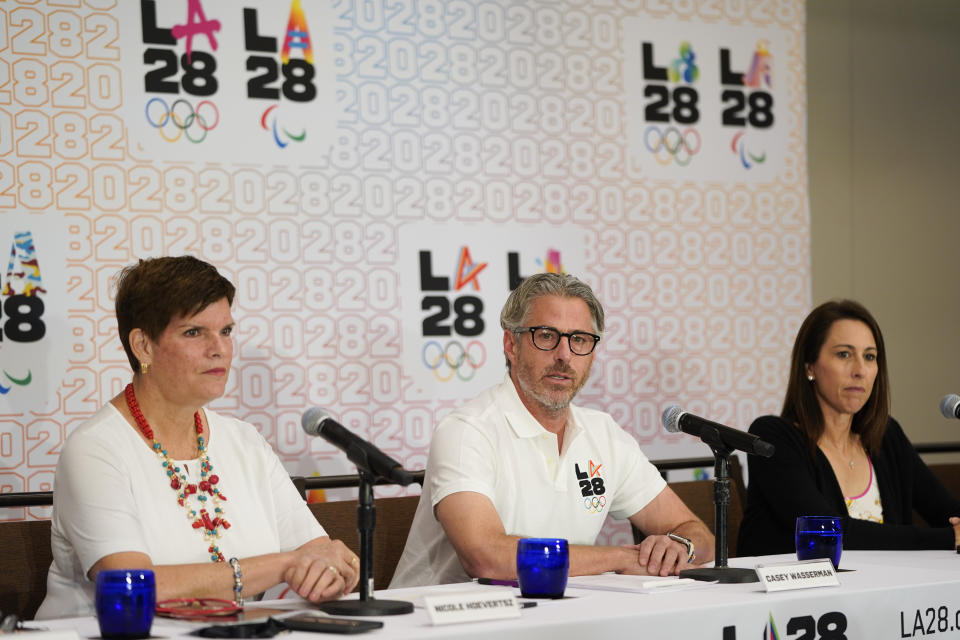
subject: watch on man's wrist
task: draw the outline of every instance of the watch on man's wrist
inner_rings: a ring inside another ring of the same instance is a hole
[[[692,540],[673,532],[669,532],[666,537],[685,546],[688,554],[687,562],[692,563],[696,557],[694,544]]]

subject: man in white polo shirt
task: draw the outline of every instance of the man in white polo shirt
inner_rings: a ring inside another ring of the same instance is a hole
[[[467,581],[472,577],[514,579],[517,540],[522,537],[565,537],[570,543],[570,575],[583,575],[612,571],[669,576],[687,567],[688,563],[713,560],[714,539],[706,526],[683,504],[640,450],[637,442],[606,413],[570,404],[587,380],[604,323],[604,311],[588,285],[566,274],[537,274],[526,279],[510,295],[500,315],[508,372],[504,381],[442,419],[433,435],[422,495],[406,545],[390,587],[399,587]],[[627,518],[648,536],[637,546],[593,546],[608,512],[616,518]]]

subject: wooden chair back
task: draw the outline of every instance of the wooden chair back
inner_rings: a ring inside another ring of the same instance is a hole
[[[704,480],[669,482],[669,486],[695,515],[701,519],[716,536],[716,529],[714,499],[714,479]],[[728,557],[736,557],[738,534],[743,515],[745,494],[742,467],[737,456],[731,456],[729,466],[730,488],[730,499],[727,511],[728,528],[727,533]],[[645,536],[637,528],[632,528],[635,543],[642,541]]]
[[[375,523],[373,539],[373,568],[375,589],[386,589],[392,578],[405,545],[419,500],[419,496],[402,496],[404,497],[378,498],[375,502]],[[357,512],[358,500],[312,503],[308,505],[315,516],[331,538],[342,540],[353,552],[360,554]]]
[[[940,463],[936,464],[929,464],[928,467],[954,497],[960,498],[960,463]]]
[[[930,470],[954,497],[960,498],[960,463],[936,463],[927,465]],[[918,512],[913,511],[913,524],[920,526],[931,526]],[[936,526],[946,526],[946,523],[937,523]]]
[[[21,619],[33,619],[46,594],[47,575],[52,562],[51,537],[51,525],[49,520],[32,520],[0,523],[0,610],[4,616],[15,612]]]

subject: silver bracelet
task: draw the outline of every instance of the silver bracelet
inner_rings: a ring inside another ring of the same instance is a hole
[[[234,582],[233,587],[234,597],[234,601],[237,606],[242,608],[244,604],[244,600],[242,595],[243,585],[242,578],[243,574],[240,568],[239,562],[236,557],[231,557],[228,562],[233,571],[233,578]]]

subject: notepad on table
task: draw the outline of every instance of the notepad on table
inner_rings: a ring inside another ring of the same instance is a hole
[[[641,593],[664,593],[682,590],[702,588],[715,583],[713,582],[700,581],[688,578],[648,576],[627,575],[611,573],[596,575],[571,577],[568,581],[567,588],[576,588]]]

